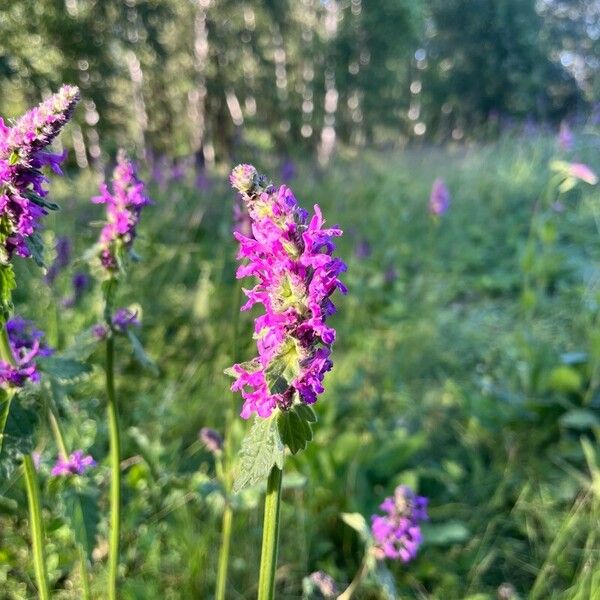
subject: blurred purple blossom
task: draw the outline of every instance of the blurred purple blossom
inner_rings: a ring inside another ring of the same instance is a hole
[[[562,151],[568,151],[572,149],[574,144],[574,136],[569,126],[566,121],[562,121],[560,125],[558,134],[557,138],[557,142],[559,147]]]
[[[51,471],[52,476],[59,476],[80,475],[84,474],[86,470],[96,465],[96,462],[91,455],[84,455],[83,450],[76,450],[68,457],[59,456]]]
[[[448,210],[451,201],[450,192],[442,178],[438,178],[433,182],[429,203],[429,209],[430,213],[437,216],[441,216]]]
[[[400,485],[395,490],[393,496],[386,498],[379,508],[386,514],[382,515],[373,515],[371,528],[375,543],[375,556],[381,560],[385,558],[396,559],[407,562],[415,558],[422,539],[420,523],[428,519],[427,510],[427,498],[416,495],[408,486]]]
[[[219,433],[215,430],[207,427],[203,427],[199,433],[199,438],[208,451],[215,455],[220,453],[223,448],[223,439]]]

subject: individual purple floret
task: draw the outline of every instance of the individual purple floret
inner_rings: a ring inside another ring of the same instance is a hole
[[[138,179],[133,163],[128,159],[126,153],[121,150],[118,154],[116,166],[113,173],[112,184],[112,192],[106,184],[102,184],[100,188],[101,195],[92,198],[93,203],[106,204],[107,221],[101,232],[99,257],[102,265],[110,274],[114,274],[121,270],[121,262],[124,255],[130,250],[136,235],[136,229],[142,208],[152,202],[144,193],[144,183]]]
[[[125,333],[131,327],[136,327],[140,326],[140,322],[137,316],[137,311],[134,311],[128,308],[121,308],[116,310],[112,318],[112,325],[115,330],[120,333]]]
[[[87,469],[96,465],[96,462],[91,455],[84,455],[83,450],[76,450],[67,458],[60,456],[50,472],[54,476],[59,476],[80,475],[84,474]]]
[[[323,229],[324,221],[319,207],[315,204],[312,218],[298,205],[291,190],[285,186],[275,188],[250,165],[240,165],[231,172],[230,182],[242,195],[252,221],[253,239],[235,231],[234,235],[240,244],[238,259],[248,261],[237,269],[237,278],[253,276],[259,281],[254,289],[244,290],[248,300],[241,310],[248,310],[255,304],[262,304],[266,312],[255,320],[255,336],[257,340],[258,357],[247,363],[234,365],[231,370],[236,379],[231,389],[240,392],[245,401],[241,413],[244,419],[255,413],[262,418],[268,418],[276,407],[287,411],[296,401],[312,405],[322,391],[325,373],[332,368],[331,347],[335,340],[335,330],[326,325],[326,319],[336,311],[330,297],[337,289],[346,294],[346,289],[338,277],[347,269],[341,259],[332,257],[335,246],[332,240],[343,233],[338,227]]]
[[[438,178],[433,182],[429,203],[429,210],[431,214],[438,216],[443,215],[449,208],[451,200],[450,193],[443,179]]]
[[[381,560],[385,558],[396,559],[407,562],[415,558],[422,539],[420,523],[428,519],[427,510],[427,498],[415,495],[408,486],[401,485],[396,488],[393,496],[386,498],[380,506],[385,515],[373,515],[371,528],[375,543],[375,556]]]
[[[53,154],[45,150],[69,120],[79,99],[79,91],[76,87],[65,85],[57,93],[26,113],[9,128],[0,117],[0,231],[5,239],[2,245],[6,261],[15,254],[25,257],[32,256],[26,242],[39,227],[41,217],[47,214],[48,208],[44,200],[48,193],[44,186],[47,180],[40,170],[45,166],[50,166],[56,173],[61,174],[60,165],[66,157],[66,153]]]
[[[199,439],[210,453],[215,454],[215,455],[219,453],[223,450],[223,439],[219,433],[213,429],[207,427],[203,427],[199,433]]]
[[[92,326],[91,330],[93,335],[99,340],[104,340],[107,336],[109,331],[107,327],[103,324],[97,324],[93,326]]]
[[[33,323],[18,316],[15,316],[7,321],[6,328],[10,346],[14,360],[13,364],[0,359],[0,385],[7,387],[23,387],[27,381],[38,384],[40,376],[34,359],[39,356],[48,356],[53,353],[53,349],[47,346],[43,341],[44,333],[35,327]]]
[[[308,577],[312,583],[318,590],[325,599],[332,599],[338,596],[338,592],[336,584],[333,578],[323,571],[315,571]]]
[[[68,237],[65,236],[58,238],[55,248],[56,254],[56,258],[48,270],[44,278],[47,284],[51,285],[59,274],[62,271],[67,267],[71,259],[71,242]]]

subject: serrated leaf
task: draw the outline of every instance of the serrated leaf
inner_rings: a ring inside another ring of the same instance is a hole
[[[29,407],[23,406],[18,397],[11,401],[10,411],[8,413],[3,438],[2,451],[0,455],[0,480],[7,480],[18,467],[24,454],[31,452],[33,448],[33,435],[37,421],[37,413]]]
[[[26,190],[23,194],[31,201],[43,208],[54,211],[58,210],[60,208],[58,204],[49,201],[30,190]]]
[[[72,358],[66,358],[62,356],[50,356],[37,359],[37,363],[40,369],[52,377],[62,382],[72,382],[91,372],[92,368],[87,364]]]
[[[284,447],[278,431],[276,418],[263,419],[257,416],[250,430],[243,440],[239,456],[239,470],[233,485],[233,490],[235,494],[243,489],[257,484],[266,479],[274,465],[283,468],[284,454]]]
[[[65,493],[65,501],[66,513],[70,523],[76,541],[84,550],[87,556],[91,559],[92,552],[95,546],[99,520],[99,514],[97,500],[97,495],[90,490],[82,491],[69,487]]]
[[[301,418],[310,423],[316,423],[318,419],[315,412],[311,406],[303,403],[296,405],[295,409]]]
[[[87,359],[98,346],[99,339],[93,332],[91,328],[83,331],[76,336],[73,342],[74,343],[61,353],[61,357],[65,359],[83,360]]]
[[[257,357],[253,359],[239,364],[240,367],[249,372],[254,372],[260,369],[261,366],[260,361]],[[232,366],[227,368],[222,372],[226,375],[237,379],[238,375],[235,371]]]
[[[366,520],[362,514],[358,513],[341,513],[341,519],[349,526],[356,531],[357,531],[362,540],[367,543],[371,540],[371,532],[368,524]]]
[[[306,448],[307,444],[311,441],[313,437],[311,428],[309,423],[293,406],[290,410],[281,412],[277,417],[277,425],[282,442],[290,449],[293,455]]]
[[[160,374],[156,364],[146,353],[140,341],[132,330],[128,328],[127,335],[131,343],[134,356],[137,362],[143,367],[149,370],[155,375]]]
[[[35,262],[39,267],[44,267],[44,245],[42,240],[38,232],[34,232],[26,238],[26,244],[31,256]]]
[[[0,264],[0,311],[7,318],[8,315],[12,307],[12,292],[16,287],[16,281],[12,265],[8,264]]]
[[[289,387],[291,383],[300,373],[300,352],[296,341],[292,339],[288,339],[283,344],[271,361],[265,371],[265,375],[269,389],[271,394],[280,394],[285,392]]]

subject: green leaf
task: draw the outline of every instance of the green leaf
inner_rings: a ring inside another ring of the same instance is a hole
[[[255,372],[260,369],[261,365],[260,366],[260,361],[257,357],[253,359],[239,364],[240,367],[249,372]],[[233,367],[229,367],[224,370],[224,374],[237,379],[238,375],[234,370]]]
[[[289,387],[291,383],[300,373],[300,359],[301,355],[300,350],[296,341],[292,339],[288,339],[282,345],[279,351],[273,358],[265,371],[266,380],[271,394],[280,394],[285,392]]]
[[[62,382],[72,382],[91,372],[92,368],[85,363],[72,358],[67,358],[63,356],[50,356],[37,359],[37,363],[40,369],[52,377]]]
[[[76,541],[84,550],[90,559],[95,545],[99,521],[99,515],[97,499],[97,495],[90,490],[82,491],[78,490],[71,486],[65,491],[65,497],[66,513],[70,523]]]
[[[466,541],[470,535],[469,531],[463,523],[458,521],[451,521],[446,523],[436,524],[426,524],[422,525],[422,532],[424,543],[426,544],[443,546]]]
[[[12,264],[0,264],[0,311],[5,315],[6,319],[12,307],[12,292],[16,287],[16,282]]]
[[[26,238],[26,244],[31,256],[35,262],[39,267],[45,267],[44,258],[44,245],[39,233],[35,232],[33,234]]]
[[[378,586],[383,593],[385,600],[396,600],[398,597],[394,577],[390,570],[387,568],[383,562],[379,561],[373,571],[373,576]]]
[[[358,513],[341,513],[341,519],[349,526],[356,531],[357,531],[361,539],[366,543],[370,543],[372,537],[370,528],[366,520],[362,514]]]
[[[311,427],[309,421],[304,418],[304,411],[298,412],[296,407],[304,406],[299,404],[286,411],[281,411],[277,417],[277,425],[282,442],[290,449],[293,455],[306,448],[307,444],[312,440],[313,436]]]
[[[256,416],[254,423],[243,441],[239,456],[239,470],[233,485],[233,492],[237,493],[245,488],[259,483],[267,478],[274,465],[283,468],[284,456],[284,447],[278,431],[276,418],[263,419]]]
[[[60,208],[58,204],[49,201],[30,190],[28,190],[22,193],[31,201],[43,208],[54,211],[58,210]]]
[[[98,346],[99,340],[93,333],[92,328],[88,328],[77,335],[74,340],[72,345],[61,353],[61,357],[64,359],[72,359],[80,361],[87,359]]]
[[[8,414],[3,437],[2,451],[0,455],[0,480],[8,480],[12,474],[18,467],[24,454],[31,452],[33,448],[33,435],[37,421],[37,412],[28,406],[24,406],[18,397],[13,399]]]
[[[134,357],[139,364],[150,371],[155,375],[159,375],[159,370],[156,364],[146,353],[140,341],[132,330],[128,328],[127,335],[131,343]]]
[[[600,417],[591,410],[585,409],[572,409],[560,417],[560,422],[562,426],[574,429],[585,430],[600,426]]]
[[[572,393],[577,392],[581,389],[582,381],[580,373],[572,367],[566,365],[562,365],[554,368],[551,372],[549,378],[549,384],[550,388],[556,391],[566,393]]]
[[[316,423],[318,419],[315,412],[311,406],[303,403],[295,405],[295,409],[301,418],[310,423]]]

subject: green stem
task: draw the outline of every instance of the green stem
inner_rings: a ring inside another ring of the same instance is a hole
[[[29,454],[24,456],[23,462],[30,518],[30,525],[32,540],[35,572],[40,600],[49,600],[50,598],[44,555],[44,532],[41,512],[39,487],[37,479],[37,475],[32,457]]]
[[[83,596],[83,600],[91,600],[90,583],[88,565],[88,561],[85,549],[79,543],[78,550],[80,566],[80,575],[81,579]]]
[[[2,451],[4,437],[4,433],[10,409],[11,402],[14,395],[14,391],[10,389],[6,391],[6,397],[4,400],[0,409],[0,454]],[[4,320],[0,320],[0,358],[6,362],[10,363],[14,363],[14,357],[10,345],[6,329]]]
[[[216,591],[215,600],[225,600],[230,547],[233,511],[230,502],[227,500],[224,510],[222,524],[222,535],[219,556]]]
[[[40,600],[49,600],[48,580],[44,556],[44,534],[41,510],[39,485],[34,463],[31,454],[27,454],[23,458],[26,488],[30,518],[30,526],[33,549],[34,565]],[[15,359],[10,344],[6,327],[6,321],[4,318],[0,323],[0,358],[6,362],[14,365]],[[15,390],[9,390],[5,404],[0,415],[0,451],[11,400]]]
[[[233,509],[230,502],[230,497],[232,485],[233,451],[233,424],[235,416],[236,404],[235,398],[229,405],[227,409],[225,423],[223,460],[219,457],[217,461],[217,475],[224,487],[226,498],[226,503],[223,515],[221,538],[217,576],[216,600],[225,600],[226,586],[232,530]],[[231,350],[233,362],[237,362],[237,344],[240,315],[241,286],[236,283],[232,306]]]
[[[369,550],[367,550],[363,558],[358,570],[355,575],[352,581],[343,593],[339,595],[337,600],[350,600],[355,592],[361,584],[365,577],[368,571],[368,564]]]
[[[268,480],[265,504],[261,558],[259,574],[258,600],[273,600],[275,592],[275,577],[277,565],[279,534],[281,487],[282,481],[282,470],[275,466],[271,470]]]
[[[54,411],[53,400],[51,397],[48,409],[48,416],[51,428],[57,444],[60,454],[66,459],[69,455],[68,451],[60,425],[59,421]],[[82,585],[83,600],[90,600],[91,596],[89,586],[90,579],[88,562],[85,548],[76,540],[80,566],[80,573]],[[78,499],[82,516],[83,516],[83,507]]]
[[[109,600],[117,600],[117,587],[119,556],[120,534],[120,505],[121,501],[120,474],[120,438],[118,409],[114,383],[114,338],[109,336],[106,343],[106,388],[108,400],[107,406],[109,427],[110,447],[111,480],[110,499],[110,510],[111,514],[109,548],[109,569],[108,592]]]

